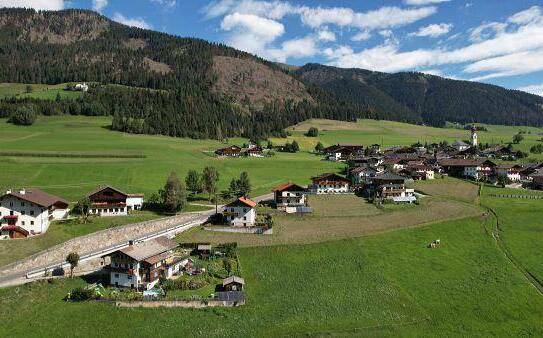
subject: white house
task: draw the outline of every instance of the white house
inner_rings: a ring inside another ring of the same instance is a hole
[[[107,268],[110,274],[110,284],[119,287],[124,287],[135,288],[141,290],[147,290],[151,289],[158,283],[160,278],[169,278],[179,271],[185,260],[186,259],[175,257],[172,250],[178,246],[177,242],[163,236],[143,242],[131,245],[123,249],[118,250],[110,254],[111,263]]]
[[[256,221],[256,212],[255,208],[257,203],[249,199],[244,197],[239,197],[236,201],[232,202],[224,207],[223,214],[225,220],[229,225],[237,227],[241,227],[254,226]]]
[[[368,167],[360,166],[362,167],[356,167],[350,171],[350,176],[355,184],[367,184],[371,183],[372,178],[376,176],[379,173],[376,169]]]
[[[100,186],[87,195],[87,196],[91,203],[91,213],[100,216],[126,216],[131,210],[140,210],[143,204],[143,194],[127,194],[111,186]]]
[[[313,193],[318,194],[329,194],[346,193],[350,192],[350,180],[346,178],[336,174],[332,173],[327,173],[316,177],[313,177],[311,186],[309,188]]]
[[[65,218],[68,213],[68,202],[58,197],[48,194],[41,190],[36,188],[30,188],[32,189],[8,190],[4,195],[0,196],[0,239],[17,238],[21,238],[46,233],[51,221]]]
[[[303,187],[293,183],[286,183],[278,186],[271,191],[274,193],[274,199],[277,209],[282,210],[288,213],[294,213],[298,211],[300,207],[306,206],[306,189]]]
[[[74,88],[76,91],[80,91],[87,92],[89,88],[89,86],[85,83],[79,83],[75,85]]]
[[[466,143],[467,142],[459,141],[460,140],[453,142],[452,147],[454,148],[458,151],[463,151],[468,149],[469,147],[470,149],[470,144]]]
[[[523,167],[519,165],[515,164],[504,164],[502,165],[498,165],[495,167],[496,173],[499,176],[504,175],[502,176],[506,176],[508,180],[513,182],[517,182],[521,180],[521,172],[523,169]]]
[[[479,180],[483,178],[487,178],[494,175],[494,169],[496,165],[491,161],[484,158],[480,158],[476,159],[443,159],[438,162],[443,167],[444,171],[453,176],[462,177],[473,178],[471,179]]]

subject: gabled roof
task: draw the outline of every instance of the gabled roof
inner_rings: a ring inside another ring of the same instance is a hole
[[[302,191],[306,190],[305,188],[301,186],[294,183],[292,183],[288,182],[290,183],[285,183],[278,186],[273,189],[272,192],[291,191]]]
[[[244,285],[245,283],[244,279],[240,277],[236,276],[231,276],[229,277],[224,279],[222,285],[225,286],[234,282],[237,283]]]
[[[7,196],[13,196],[20,199],[33,203],[46,208],[53,206],[54,204],[61,203],[67,207],[69,203],[65,200],[61,198],[47,193],[37,188],[31,188],[23,190],[24,192],[12,190],[7,192],[2,196],[0,198]]]
[[[132,245],[123,249],[117,250],[138,261],[142,261],[151,257],[158,255],[175,248],[179,245],[176,242],[164,236],[162,236],[153,239]]]
[[[257,205],[257,203],[248,198],[242,197],[241,197],[225,206],[227,206],[227,207],[231,206],[235,206],[240,204],[240,203],[250,207],[253,208]]]
[[[94,189],[94,190],[87,194],[87,197],[89,197],[95,194],[104,190],[109,189],[113,190],[119,193],[128,197],[129,195],[118,189],[114,187],[107,185],[105,186],[99,186]]]
[[[13,231],[18,232],[24,235],[24,236],[28,236],[29,234],[29,232],[25,229],[19,226],[15,225],[5,225],[1,227],[0,230],[9,231]]]
[[[374,177],[375,180],[404,180],[405,182],[405,177],[389,172],[384,172],[386,173],[379,174]]]
[[[491,161],[485,158],[469,159],[460,159],[452,158],[450,159],[443,159],[439,160],[439,164],[442,166],[457,166],[461,167],[472,166],[479,166],[486,163],[492,166],[496,165]]]
[[[350,183],[351,181],[348,179],[344,177],[334,173],[326,173],[312,178],[313,182],[327,181],[331,182],[332,181],[337,181]]]
[[[459,140],[458,140],[453,143],[451,144],[454,146],[469,146],[471,145],[463,141]]]

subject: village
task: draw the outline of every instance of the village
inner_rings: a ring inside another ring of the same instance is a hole
[[[324,173],[310,178],[311,182],[308,186],[288,181],[273,187],[271,198],[255,201],[245,194],[226,201],[204,223],[204,228],[210,231],[253,234],[257,236],[273,236],[274,217],[268,213],[258,214],[268,206],[285,214],[311,214],[313,210],[308,197],[314,195],[353,195],[377,205],[388,204],[416,204],[425,196],[411,187],[411,183],[421,180],[433,180],[448,176],[506,187],[538,189],[543,188],[543,164],[526,164],[512,163],[518,155],[508,146],[497,145],[483,149],[478,144],[477,130],[474,126],[471,130],[470,142],[458,141],[449,145],[445,143],[384,148],[379,145],[332,145],[315,152],[324,161],[345,163],[344,171]],[[235,245],[230,244],[214,245],[207,243],[193,243],[188,246],[179,244],[166,235],[144,241],[135,242],[102,256],[100,280],[85,288],[72,291],[66,298],[71,301],[95,299],[126,300],[149,300],[196,299],[217,302],[218,306],[237,306],[245,303],[245,282],[236,260]],[[61,197],[53,196],[36,187],[7,190],[0,198],[0,239],[13,240],[45,234],[52,222],[69,219],[80,205],[70,207],[70,203]],[[98,186],[84,197],[88,202],[87,213],[89,217],[125,216],[145,208],[144,194],[126,193],[112,186]],[[251,143],[245,147],[231,146],[214,151],[217,158],[263,157],[267,151],[255,144]],[[430,244],[433,248],[440,243],[434,241]]]

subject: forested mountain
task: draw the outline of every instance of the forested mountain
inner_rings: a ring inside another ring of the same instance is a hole
[[[421,73],[409,72],[390,74],[359,69],[345,69],[313,64],[308,64],[293,72],[297,77],[331,92],[346,101],[370,107],[379,115],[385,118],[396,120],[400,116],[408,116],[412,119],[440,127],[447,121],[465,123],[478,122],[511,125],[543,125],[543,97],[491,85],[473,82],[453,80]]]
[[[18,9],[0,9],[0,82],[39,83],[91,82],[91,89],[79,99],[47,101],[29,98],[10,98],[0,101],[0,117],[8,115],[22,105],[30,106],[39,113],[48,115],[59,114],[113,115],[112,128],[121,131],[199,138],[221,138],[235,136],[258,138],[281,134],[286,126],[311,118],[327,118],[343,120],[370,118],[439,125],[446,121],[470,122],[474,121],[513,124],[543,125],[541,110],[543,99],[536,96],[492,86],[455,81],[414,73],[387,74],[360,70],[346,70],[312,64],[299,68],[275,64],[229,47],[192,38],[181,38],[163,33],[124,26],[94,12],[85,10],[69,10],[53,12]]]

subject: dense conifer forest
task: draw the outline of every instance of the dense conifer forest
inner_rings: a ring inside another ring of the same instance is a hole
[[[77,99],[46,100],[27,97],[9,97],[0,101],[0,117],[11,116],[19,106],[26,106],[42,115],[113,115],[112,129],[133,133],[161,134],[182,137],[221,139],[234,136],[257,138],[284,134],[283,128],[310,118],[326,118],[350,121],[360,118],[386,119],[421,124],[443,125],[445,121],[462,122],[487,122],[509,124],[543,125],[543,98],[533,95],[475,83],[456,81],[415,73],[384,74],[363,70],[346,70],[310,64],[294,71],[226,46],[192,38],[181,38],[163,33],[124,26],[91,11],[71,10],[52,12],[21,9],[0,9],[0,82],[52,84],[86,82],[91,83],[90,90]],[[301,90],[294,98],[275,97],[258,106],[246,98],[239,100],[239,92],[247,87],[237,86],[237,80],[248,76],[241,71],[223,87],[218,86],[220,74],[214,70],[214,58],[224,56],[262,65],[272,70],[269,74]],[[228,90],[237,90],[236,95]]]

